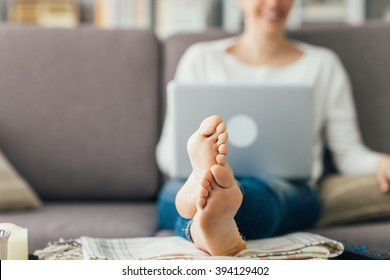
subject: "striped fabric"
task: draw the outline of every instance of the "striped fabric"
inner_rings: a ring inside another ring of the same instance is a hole
[[[106,239],[86,237],[81,237],[81,241],[84,259],[106,259],[121,260],[144,259],[211,259],[213,258],[220,259],[223,257],[211,257],[206,253],[196,248],[193,243],[182,238],[174,236],[175,237],[153,237],[141,238],[119,239]],[[335,257],[341,254],[343,250],[343,245],[336,241],[328,239],[319,235],[300,232],[279,237],[257,240],[251,240],[247,242],[247,249],[232,257],[224,257],[225,258],[275,259],[293,259],[330,258]]]
[[[62,240],[51,243],[45,248],[34,253],[40,259],[63,259],[85,259],[126,260],[149,259],[236,259],[244,258],[249,259],[325,259],[337,257],[343,252],[343,245],[339,242],[311,233],[300,232],[279,237],[257,240],[251,240],[247,241],[247,249],[232,257],[213,257],[195,247],[193,243],[177,236],[115,239],[95,238],[82,236],[80,239],[72,240]]]

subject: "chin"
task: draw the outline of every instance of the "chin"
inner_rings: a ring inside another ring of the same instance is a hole
[[[277,35],[285,32],[285,22],[281,22],[277,21],[279,22],[261,22],[263,23],[259,25],[260,27],[259,29],[263,31],[265,34],[270,35]]]
[[[287,13],[281,13],[277,16],[268,16],[260,13],[258,14],[257,15],[257,20],[259,24],[267,27],[268,28],[284,28],[285,24],[287,20]]]

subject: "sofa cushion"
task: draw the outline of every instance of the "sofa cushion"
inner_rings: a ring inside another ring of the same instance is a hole
[[[12,166],[0,150],[0,211],[7,211],[30,208],[39,208],[41,205],[41,201],[29,185],[17,172]]]
[[[92,203],[45,203],[44,206],[36,211],[21,211],[9,213],[1,213],[0,218],[1,222],[11,222],[28,229],[29,241],[29,251],[31,254],[35,250],[44,248],[49,241],[57,241],[61,238],[68,239],[77,238],[81,236],[85,236],[109,238],[116,238],[137,237],[152,236],[156,231],[156,207],[151,203],[118,203],[114,204]]]
[[[322,215],[317,225],[321,227],[339,224],[353,223],[387,219],[390,220],[390,193],[384,193],[380,192],[378,184],[374,175],[364,175],[360,176],[331,176],[325,179],[320,186],[319,193],[322,203]]]
[[[158,138],[159,46],[153,31],[137,30],[103,30],[86,27],[73,29],[53,29],[29,27],[16,27],[2,26],[0,33],[0,145],[16,168],[33,187],[43,200],[151,200],[155,196],[158,186],[158,171],[156,166],[154,149]]]
[[[367,146],[377,151],[390,153],[390,127],[385,120],[390,119],[390,112],[388,104],[390,104],[390,93],[389,95],[390,81],[386,69],[390,69],[390,52],[387,50],[390,43],[390,24],[377,22],[354,27],[348,26],[340,27],[333,27],[321,29],[311,29],[299,31],[291,33],[291,36],[302,41],[332,49],[338,54],[350,77],[360,126],[364,142]]]

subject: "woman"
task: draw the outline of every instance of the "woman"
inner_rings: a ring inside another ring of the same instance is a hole
[[[344,174],[377,173],[381,191],[386,192],[390,190],[390,156],[369,151],[362,143],[357,124],[348,77],[337,56],[331,51],[323,48],[289,40],[284,33],[287,19],[294,0],[238,0],[244,15],[244,32],[238,37],[206,43],[198,43],[189,48],[178,65],[175,80],[182,82],[199,82],[203,83],[246,82],[250,83],[273,82],[280,84],[306,84],[314,87],[314,110],[315,140],[313,146],[313,173],[311,182],[296,182],[270,177],[235,178],[226,160],[227,150],[226,144],[227,136],[225,123],[217,116],[208,117],[188,141],[188,151],[193,170],[187,181],[171,180],[163,188],[160,194],[158,208],[161,227],[175,229],[176,233],[194,242],[197,247],[213,255],[233,255],[246,248],[244,240],[268,237],[289,232],[303,230],[314,225],[320,213],[320,205],[314,186],[322,172],[323,132],[334,156],[338,169]],[[162,172],[170,175],[170,145],[172,137],[171,119],[169,107],[162,135],[157,148],[157,159]]]

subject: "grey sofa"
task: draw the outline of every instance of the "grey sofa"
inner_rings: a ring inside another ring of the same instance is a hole
[[[45,29],[2,26],[0,30],[0,145],[1,149],[18,171],[31,185],[44,203],[41,209],[0,213],[0,222],[11,222],[29,228],[29,252],[42,248],[50,241],[66,238],[74,238],[84,235],[100,237],[129,237],[152,236],[158,231],[156,215],[155,199],[163,180],[155,162],[154,149],[158,139],[165,107],[164,86],[173,76],[178,60],[189,44],[202,40],[210,40],[229,36],[222,31],[212,31],[200,34],[183,34],[174,36],[160,43],[151,31],[123,30],[99,30],[91,28],[67,29]],[[338,53],[350,74],[352,80],[362,133],[366,144],[379,151],[390,152],[390,109],[390,80],[387,72],[390,67],[390,25],[366,26],[299,31],[291,34],[294,38],[331,48]],[[390,221],[340,226],[313,230],[329,237],[361,243],[390,250]]]

